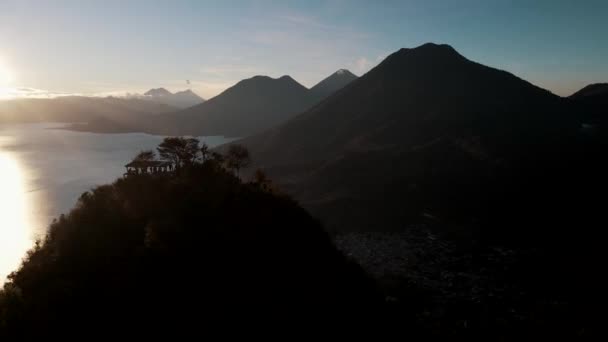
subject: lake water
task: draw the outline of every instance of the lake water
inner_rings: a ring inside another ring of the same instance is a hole
[[[153,149],[162,141],[163,137],[137,133],[129,134],[100,134],[62,130],[63,124],[12,124],[0,126],[0,285],[8,274],[17,268],[26,252],[37,238],[43,236],[49,223],[60,214],[68,212],[82,193],[97,185],[109,183],[122,176],[125,171],[124,165],[138,152],[145,149]],[[223,137],[198,137],[212,147],[231,141]]]

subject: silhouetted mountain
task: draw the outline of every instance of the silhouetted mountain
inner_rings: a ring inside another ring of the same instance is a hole
[[[357,79],[357,76],[353,74],[348,70],[344,69],[340,69],[333,74],[321,81],[310,89],[311,96],[313,96],[316,100],[318,102],[322,100],[348,85],[348,84]]]
[[[257,76],[242,81],[206,102],[189,90],[173,94],[163,88],[153,89],[145,93],[142,98],[160,103],[167,103],[179,108],[192,107],[155,118],[132,120],[129,124],[112,122],[107,120],[98,120],[88,125],[80,125],[77,129],[98,132],[145,132],[154,134],[173,135],[220,135],[236,137],[245,137],[265,130],[284,122],[314,105],[352,81],[357,77],[347,70],[341,69],[309,90],[287,75],[276,79],[265,76]]]
[[[170,115],[166,115],[151,123],[149,130],[155,133],[181,135],[220,135],[237,137],[246,136],[265,130],[294,116],[312,105],[312,101],[308,94],[308,90],[289,76],[285,76],[275,79],[265,76],[255,76],[255,77],[241,81],[212,99],[193,107]]]
[[[174,93],[172,93],[167,90],[163,88],[158,88],[156,89],[152,89],[144,93],[144,99],[148,99],[158,103],[166,104],[172,106],[176,108],[183,109],[191,107],[199,104],[204,102],[204,99],[199,96],[190,90],[190,89]]]
[[[513,336],[535,329],[541,336],[572,337],[589,328],[595,316],[594,299],[603,291],[601,277],[602,244],[597,222],[605,222],[605,211],[599,199],[608,191],[607,167],[604,163],[605,147],[582,134],[578,117],[570,102],[509,73],[472,62],[447,45],[426,44],[413,49],[400,49],[366,74],[306,112],[269,131],[238,141],[251,149],[256,167],[261,168],[274,180],[338,236],[366,231],[346,240],[346,252],[359,260],[369,272],[379,272],[378,278],[403,311],[418,307],[410,317],[445,317],[429,321],[429,330],[454,332],[461,329],[463,321],[471,324],[461,332],[494,333],[504,327]],[[425,228],[418,236],[412,233],[421,223]],[[400,272],[387,275],[394,263]]]
[[[204,99],[197,95],[192,90],[188,89],[183,91],[177,92],[172,95],[171,100],[168,104],[177,107],[182,108],[186,108],[191,107],[204,102]]]
[[[392,54],[379,65],[344,89],[308,111],[270,131],[243,141],[253,152],[259,165],[284,184],[302,203],[335,229],[395,229],[408,222],[434,217],[444,220],[477,220],[498,215],[492,210],[509,211],[503,202],[517,193],[540,191],[538,187],[529,185],[537,177],[552,178],[542,174],[541,170],[557,164],[572,148],[569,139],[578,136],[579,126],[574,116],[565,114],[564,100],[509,73],[470,61],[447,45],[427,44],[413,49],[402,49]],[[523,179],[513,178],[523,172]]]
[[[585,130],[592,135],[608,141],[608,83],[590,84],[569,97],[572,105]]]
[[[577,99],[593,96],[608,96],[608,83],[598,83],[596,84],[591,84],[585,87],[571,95],[570,98]]]

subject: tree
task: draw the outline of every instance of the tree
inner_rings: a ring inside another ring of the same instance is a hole
[[[166,137],[163,141],[157,148],[161,159],[174,163],[177,168],[185,165],[194,163],[199,152],[199,140],[194,138],[174,137]]]
[[[244,168],[250,165],[251,161],[250,155],[248,150],[242,145],[234,144],[235,145],[230,145],[226,157],[226,163],[228,168],[234,170],[238,178],[240,169]]]
[[[254,174],[254,183],[261,187],[262,189],[266,190],[270,190],[271,182],[270,180],[265,173],[261,169],[257,169]]]
[[[203,143],[200,148],[202,159],[203,162],[207,161],[211,153],[209,147],[206,143]]]
[[[156,156],[154,151],[150,150],[145,150],[140,152],[134,157],[133,161],[139,162],[144,161],[151,161],[155,160]]]

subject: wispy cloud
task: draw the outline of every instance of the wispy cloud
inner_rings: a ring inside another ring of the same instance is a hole
[[[78,96],[83,94],[70,93],[54,92],[46,90],[27,87],[4,87],[0,89],[0,99],[3,100],[19,98],[38,98],[42,99],[47,98],[53,98],[65,96]]]
[[[351,67],[355,73],[362,74],[366,72],[370,69],[371,63],[366,57],[360,57],[352,63],[352,67]]]
[[[364,57],[360,57],[353,61],[354,62],[349,63],[349,67],[355,74],[362,75],[370,70],[376,66],[384,60],[389,54],[384,53],[374,57],[376,58],[370,57],[372,58]]]

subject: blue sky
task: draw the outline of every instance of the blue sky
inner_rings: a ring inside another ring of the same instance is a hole
[[[450,44],[469,59],[506,70],[561,95],[567,95],[589,83],[608,81],[608,1],[515,1],[470,0],[350,1],[343,0],[323,1],[94,1],[0,0],[0,83],[0,87],[27,87],[51,92],[82,93],[140,92],[152,87],[164,86],[173,91],[188,88],[185,80],[191,80],[191,88],[206,98],[212,97],[241,79],[261,74],[277,77],[287,73],[306,86],[311,86],[339,68],[347,68],[360,76],[389,54],[403,47],[414,47],[429,41]]]

